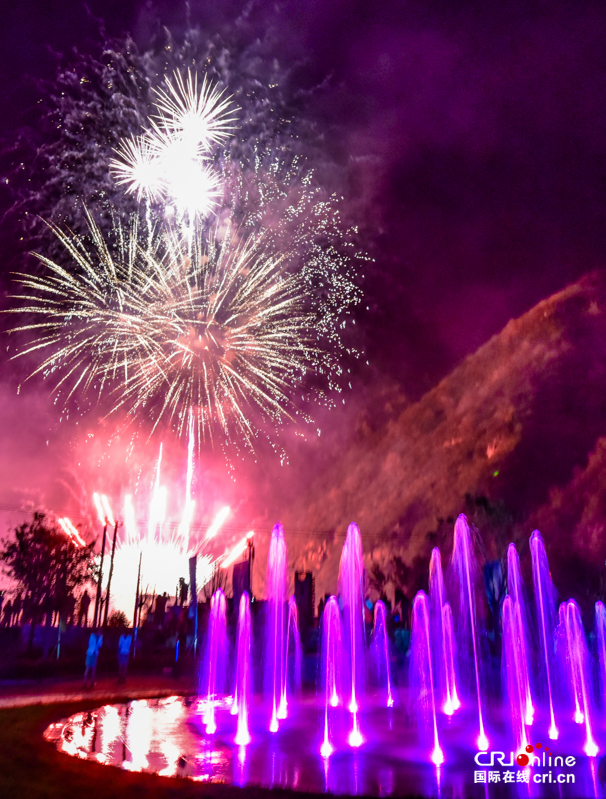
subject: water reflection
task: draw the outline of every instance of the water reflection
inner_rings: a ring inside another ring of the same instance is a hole
[[[463,796],[476,799],[527,798],[537,796],[569,797],[577,795],[599,796],[606,763],[599,766],[595,759],[581,757],[579,747],[571,751],[579,758],[575,786],[538,786],[531,781],[512,785],[474,784],[474,752],[465,742],[465,726],[450,728],[445,741],[446,763],[436,768],[430,761],[428,752],[415,743],[414,731],[408,733],[403,709],[396,707],[365,717],[366,742],[354,751],[347,743],[348,725],[342,725],[332,739],[333,750],[329,757],[321,757],[317,707],[312,701],[305,703],[281,723],[278,734],[268,733],[265,714],[260,712],[251,717],[249,746],[233,745],[238,720],[227,701],[216,705],[217,732],[207,736],[202,720],[207,702],[189,698],[171,697],[157,700],[140,700],[102,707],[90,712],[79,713],[49,726],[44,735],[63,753],[132,771],[146,771],[169,777],[185,777],[196,781],[231,783],[240,786],[255,785],[312,792],[387,797],[415,794],[442,799],[456,799]],[[384,721],[393,718],[393,731]]]

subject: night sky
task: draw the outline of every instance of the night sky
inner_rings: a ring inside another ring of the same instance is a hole
[[[433,3],[390,1],[378,3],[335,0],[328,2],[253,3],[250,10],[251,30],[274,26],[280,31],[275,56],[295,69],[295,84],[311,93],[308,109],[330,157],[348,169],[347,203],[360,225],[363,243],[375,260],[361,284],[366,296],[358,312],[358,345],[365,350],[354,389],[366,383],[365,392],[385,383],[396,384],[408,400],[416,399],[514,317],[590,270],[603,267],[606,239],[606,8],[600,3]],[[63,1],[48,3],[23,3],[4,9],[1,26],[0,138],[8,148],[22,125],[35,125],[43,81],[53,81],[58,55],[74,48],[98,54],[104,37],[130,33],[141,47],[164,24],[178,37],[189,21],[213,32],[233,22],[246,6],[241,2],[144,3]],[[30,396],[27,403],[38,431],[28,444],[33,450],[45,435],[48,400]],[[2,396],[14,394],[13,366],[2,363]],[[10,236],[0,230],[6,263],[11,263]],[[0,187],[0,209],[4,214],[11,200],[5,186]],[[6,301],[9,281],[5,268],[3,287]]]
[[[394,377],[408,397],[417,397],[512,318],[582,274],[604,264],[606,189],[606,10],[601,3],[432,3],[375,2],[322,2],[257,4],[253,13],[259,25],[278,20],[283,37],[279,59],[302,65],[298,72],[301,86],[329,83],[312,106],[335,158],[355,163],[351,192],[360,202],[360,222],[376,263],[363,284],[370,312],[360,314],[367,357],[377,370]],[[160,20],[178,34],[187,19],[182,4],[164,3],[96,2],[75,2],[23,3],[3,11],[0,135],[8,142],[24,121],[30,122],[40,93],[39,81],[53,79],[56,53],[75,47],[97,52],[101,24],[110,36],[129,31],[142,43]],[[213,31],[238,16],[243,3],[190,3],[190,19]]]

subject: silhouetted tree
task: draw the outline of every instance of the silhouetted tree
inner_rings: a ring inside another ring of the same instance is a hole
[[[76,545],[60,528],[42,513],[36,512],[31,522],[23,524],[15,529],[14,537],[3,540],[0,558],[4,565],[4,573],[15,581],[31,622],[29,647],[33,642],[34,626],[40,623],[44,614],[55,611],[61,613],[66,612],[71,605],[75,589],[90,581],[93,570],[93,543],[84,547]]]

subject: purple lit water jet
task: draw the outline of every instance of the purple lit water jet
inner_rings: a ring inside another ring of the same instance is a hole
[[[421,733],[425,738],[431,736],[433,743],[433,749],[431,755],[432,762],[437,766],[444,762],[444,755],[440,746],[438,733],[434,679],[432,661],[430,625],[429,600],[427,596],[423,591],[419,591],[415,597],[413,604],[413,617],[411,651],[411,680],[417,689],[416,694],[418,706],[418,716]]]
[[[517,751],[522,751],[528,743],[525,726],[527,709],[526,685],[524,675],[526,665],[523,661],[525,654],[523,650],[523,643],[520,636],[520,629],[516,616],[517,604],[508,594],[504,600],[502,610],[503,641],[502,646],[502,669],[506,715],[509,719]]]
[[[591,693],[590,667],[586,641],[579,608],[575,600],[569,600],[565,607],[565,624],[567,644],[567,658],[575,707],[575,721],[585,724],[586,739],[584,749],[587,755],[593,757],[598,754],[598,748],[593,735],[590,691]]]
[[[434,672],[440,696],[439,704],[445,714],[451,716],[460,706],[460,701],[458,696],[455,666],[455,652],[453,622],[451,607],[446,600],[446,596],[440,550],[434,547],[431,554],[429,572],[430,598],[432,633],[432,648],[434,656]]]
[[[606,704],[606,608],[601,600],[595,603],[595,631],[597,647],[597,654],[599,674],[599,678],[602,701],[602,709]]]
[[[343,696],[342,672],[344,653],[343,649],[341,613],[336,597],[332,596],[327,600],[324,610],[322,624],[322,675],[324,690],[324,736],[320,751],[323,758],[329,757],[333,750],[330,738],[329,721],[329,707],[335,708],[341,704]]]
[[[379,675],[385,674],[386,692],[386,703],[387,707],[393,707],[394,703],[390,667],[389,644],[387,628],[387,620],[385,604],[380,600],[375,603],[373,625],[373,644],[378,676]]]
[[[516,626],[512,634],[517,642],[516,653],[517,673],[521,694],[524,700],[524,723],[532,726],[534,714],[534,707],[530,687],[530,676],[527,635],[527,618],[519,558],[515,545],[511,543],[508,548],[507,557],[507,574],[508,590],[510,598],[513,603],[511,623]]]
[[[480,752],[488,749],[489,745],[484,726],[480,680],[478,643],[477,638],[477,617],[475,595],[472,585],[472,573],[474,569],[475,561],[473,554],[470,530],[465,516],[461,513],[455,524],[452,564],[457,578],[459,589],[459,610],[461,618],[462,629],[466,631],[471,641],[472,647],[478,717],[478,730],[477,745]]]
[[[250,608],[250,598],[248,592],[244,591],[240,599],[237,632],[237,652],[236,675],[234,698],[234,703],[237,708],[237,731],[235,739],[235,743],[241,746],[247,745],[251,739],[248,721],[249,710],[252,691],[252,664],[251,657],[252,635],[252,624]]]
[[[284,677],[281,700],[277,718],[282,719],[286,718],[288,705],[287,692],[288,684],[292,685],[293,692],[297,693],[301,686],[301,644],[298,619],[298,610],[295,597],[291,596],[288,602],[288,613],[286,629],[286,642],[284,650],[284,660],[283,671]],[[291,678],[289,682],[289,663],[292,663]]]
[[[530,542],[535,598],[544,670],[548,696],[550,719],[550,724],[548,732],[550,739],[554,740],[558,738],[559,733],[555,720],[553,697],[553,670],[552,657],[555,609],[554,604],[554,592],[550,574],[548,561],[542,537],[537,529],[531,535]]]
[[[364,576],[363,551],[359,529],[355,523],[351,523],[348,527],[346,539],[341,555],[339,571],[339,593],[343,602],[345,637],[350,660],[350,696],[349,709],[353,716],[352,730],[349,739],[350,746],[358,747],[363,741],[358,723],[359,703],[362,695],[365,676],[364,660],[365,644],[363,607],[364,591]]]
[[[281,707],[286,680],[284,651],[285,647],[285,613],[287,570],[287,551],[282,524],[277,523],[272,530],[268,557],[266,579],[267,607],[267,663],[266,676],[268,692],[271,696],[272,710],[269,730],[277,733],[280,718],[285,716],[286,709]]]
[[[228,641],[227,635],[226,602],[225,595],[221,589],[217,589],[211,598],[211,607],[204,663],[204,681],[206,700],[206,706],[203,720],[206,727],[207,734],[214,734],[217,728],[215,714],[215,706],[217,698],[224,694],[227,665]]]

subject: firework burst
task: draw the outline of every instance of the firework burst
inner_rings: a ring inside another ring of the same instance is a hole
[[[188,71],[186,80],[179,72],[175,73],[174,82],[166,81],[167,89],[155,89],[157,114],[148,120],[149,128],[139,135],[123,139],[116,151],[118,157],[111,160],[110,169],[117,184],[126,188],[126,192],[136,194],[138,200],[146,199],[150,202],[166,201],[175,205],[180,217],[188,216],[190,224],[198,216],[208,216],[219,202],[221,183],[219,175],[210,164],[213,147],[224,143],[233,129],[236,116],[231,100],[204,78],[199,90],[197,74]]]
[[[303,413],[293,401],[295,389],[308,386],[314,376],[328,389],[339,368],[341,317],[358,297],[353,283],[344,277],[336,254],[319,250],[300,262],[301,236],[294,238],[292,250],[284,249],[271,231],[247,232],[230,224],[212,230],[206,244],[200,234],[187,241],[174,230],[151,238],[149,246],[141,246],[136,222],[127,230],[115,223],[116,246],[111,251],[94,221],[89,218],[90,242],[55,228],[56,235],[73,260],[75,268],[69,271],[44,256],[38,256],[48,270],[44,276],[22,275],[17,278],[28,291],[19,296],[34,319],[14,331],[27,331],[35,336],[18,354],[40,353],[44,359],[33,373],[53,378],[65,401],[86,396],[109,403],[109,412],[120,410],[156,425],[168,420],[180,435],[186,433],[193,418],[198,440],[242,441],[252,450],[260,431]],[[332,274],[325,264],[334,262]]]

